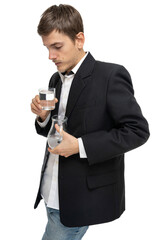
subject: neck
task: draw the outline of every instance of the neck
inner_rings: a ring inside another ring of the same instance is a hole
[[[73,67],[67,70],[67,74],[76,66],[85,55],[86,54],[84,50],[82,49],[78,55],[77,58],[76,64],[73,66],[71,66]]]
[[[84,50],[82,49],[79,60],[80,61],[85,55],[86,54]]]
[[[84,50],[82,49],[79,54],[79,57],[78,55],[76,66],[80,61],[85,55],[86,54]]]

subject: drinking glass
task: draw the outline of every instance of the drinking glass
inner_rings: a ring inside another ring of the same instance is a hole
[[[52,124],[50,130],[48,134],[48,144],[51,149],[55,148],[60,142],[61,144],[62,138],[63,140],[62,130],[65,130],[66,132],[67,117],[66,117],[62,115],[54,115],[52,118]],[[59,124],[58,125],[60,128],[60,132],[57,132],[56,127],[55,129],[55,124]]]
[[[55,88],[49,89],[48,89],[43,88],[39,89],[39,91],[40,105],[42,106],[42,110],[53,110],[55,107]]]

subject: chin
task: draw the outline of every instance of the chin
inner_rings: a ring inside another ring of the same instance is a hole
[[[67,70],[65,69],[60,67],[58,68],[57,66],[57,70],[60,72],[65,72]]]

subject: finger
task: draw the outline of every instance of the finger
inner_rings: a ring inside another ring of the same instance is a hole
[[[56,146],[54,149],[48,148],[48,150],[50,153],[60,155],[60,153],[58,149],[57,148]]]
[[[40,104],[40,100],[38,95],[36,95],[32,100],[32,102],[36,105]]]
[[[63,132],[63,127],[58,125],[59,124],[55,124],[55,127],[58,133],[60,133],[60,135],[63,135],[64,131]]]
[[[56,104],[58,101],[58,99],[57,98],[54,99],[55,101]]]
[[[54,151],[54,149],[48,148],[48,150],[50,153],[55,154]]]
[[[35,104],[34,99],[31,104],[31,108],[32,108],[36,110],[36,109],[39,110],[42,110],[40,109],[39,108],[37,104]]]
[[[51,154],[53,150],[50,148],[48,148],[48,150]]]
[[[40,100],[39,95],[36,95],[35,97],[35,101],[36,100],[38,104],[40,104]]]
[[[59,149],[56,148],[58,147],[53,148],[55,149],[48,148],[48,151],[53,154],[55,154],[61,156],[65,156],[63,157],[67,158],[71,155],[69,154],[64,154],[62,151],[61,153]]]
[[[58,133],[60,133],[60,135],[64,137],[70,134],[68,134],[68,133],[63,130],[63,126],[59,126],[58,124],[55,124],[55,127]]]
[[[32,103],[40,110],[42,110],[42,106],[40,104],[40,100],[38,95],[36,95],[36,97],[32,99]]]
[[[37,111],[33,110],[32,109],[32,113],[36,114],[38,116],[41,114]]]
[[[58,124],[56,122],[55,127],[58,133],[60,132],[60,128]]]
[[[39,114],[43,111],[42,110],[38,108],[35,104],[31,103],[31,111],[34,113]]]

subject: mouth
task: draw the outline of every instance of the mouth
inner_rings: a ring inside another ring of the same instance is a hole
[[[60,62],[56,62],[55,65],[58,66],[62,63]]]

